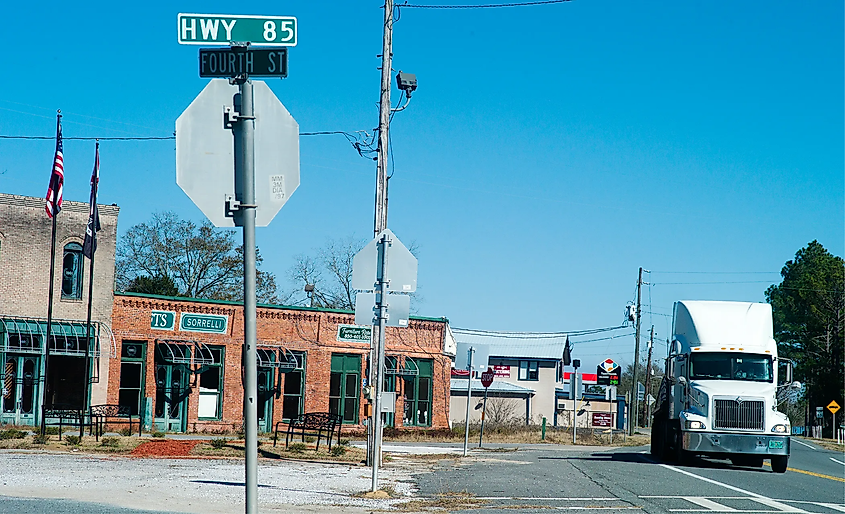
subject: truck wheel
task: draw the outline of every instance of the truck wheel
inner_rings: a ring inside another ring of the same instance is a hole
[[[680,423],[675,425],[674,436],[674,453],[675,461],[679,464],[685,464],[689,459],[689,453],[683,449],[683,432],[680,427]]]
[[[662,437],[663,425],[661,421],[656,421],[652,427],[650,445],[650,454],[659,460],[663,460],[664,452]]]
[[[788,465],[788,456],[773,456],[771,459],[771,464],[772,470],[776,473],[785,473],[787,469]]]

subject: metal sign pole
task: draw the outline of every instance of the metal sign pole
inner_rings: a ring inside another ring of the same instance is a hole
[[[244,268],[244,367],[245,371],[244,392],[245,470],[245,514],[255,514],[257,510],[257,431],[258,427],[257,394],[256,314],[256,260],[255,225],[256,213],[255,196],[254,139],[253,83],[246,77],[238,81],[241,104],[240,111],[235,129],[239,136],[236,140],[240,140],[239,151],[235,159],[241,162],[242,195],[240,216],[243,228]]]
[[[467,456],[468,452],[469,426],[471,395],[471,385],[473,369],[473,356],[475,351],[475,347],[469,347],[469,363],[468,367],[469,373],[468,379],[466,412],[465,423],[465,439],[463,451],[463,456]]]
[[[479,440],[479,448],[482,448],[483,434],[484,424],[486,416],[486,407],[488,392],[488,387],[485,387],[481,419],[480,433]]]
[[[381,411],[383,395],[385,348],[385,330],[387,318],[386,303],[388,291],[387,271],[388,248],[391,242],[388,234],[383,234],[378,245],[378,255],[379,265],[377,270],[378,293],[376,297],[376,305],[378,312],[378,336],[376,364],[376,382],[375,387],[373,417],[374,422],[372,468],[372,492],[378,491],[378,468],[381,460],[382,438],[382,418]]]

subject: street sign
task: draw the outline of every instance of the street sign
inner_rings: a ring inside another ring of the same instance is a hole
[[[823,414],[824,408],[822,407],[816,407],[816,417],[817,419],[821,419],[823,418]]]
[[[597,366],[597,385],[618,385],[619,383],[621,367],[611,359],[608,358]]]
[[[264,48],[260,49],[237,47],[233,48],[215,48],[199,49],[199,76],[205,78],[234,78],[246,75],[253,77],[274,77],[283,78],[287,76],[288,66],[288,55],[287,48],[270,49]]]
[[[418,261],[395,235],[389,229],[385,229],[356,254],[353,260],[353,271],[351,285],[353,289],[368,291],[374,290],[376,286],[378,261],[378,242],[385,235],[390,236],[391,242],[388,250],[387,271],[388,291],[410,293],[416,290]]]
[[[637,400],[639,401],[643,401],[644,399],[645,392],[645,388],[643,384],[641,383],[637,383]]]
[[[650,394],[649,393],[646,400],[648,405],[653,405],[656,401],[656,399]]]
[[[481,379],[482,385],[486,388],[490,387],[494,380],[495,372],[493,369],[488,367],[487,371],[481,372]]]
[[[227,197],[236,197],[234,165],[234,139],[231,130],[224,127],[224,109],[232,106],[239,88],[222,79],[212,79],[176,121],[176,182],[216,227],[235,227],[235,221],[227,211]],[[264,82],[254,81],[254,101],[255,123],[254,142],[256,226],[267,226],[299,185],[299,128],[297,123]]]
[[[180,13],[177,18],[178,28],[178,40],[179,44],[198,45],[228,45],[232,42],[247,42],[260,46],[295,46],[297,42],[297,21],[295,17],[289,16],[227,15],[201,14],[192,14]]]
[[[835,414],[840,408],[840,407],[837,402],[833,401],[832,401],[827,405],[827,409],[833,414]]]
[[[391,327],[408,327],[410,309],[410,296],[399,294],[388,294],[385,301],[387,314],[386,326]],[[377,324],[375,308],[376,304],[376,293],[371,293],[360,292],[356,294],[355,317],[355,323],[359,325],[373,325]]]
[[[455,361],[455,369],[467,370],[469,365],[469,359],[470,349],[473,349],[472,362],[472,370],[482,372],[488,370],[489,352],[490,348],[489,345],[481,344],[457,343],[457,347]]]

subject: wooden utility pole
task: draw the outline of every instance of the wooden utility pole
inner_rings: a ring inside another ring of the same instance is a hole
[[[651,391],[651,372],[652,358],[654,339],[654,327],[652,324],[650,331],[650,335],[647,358],[647,365],[645,373],[646,379],[644,400],[646,404],[646,410],[647,414],[646,419],[646,426],[651,427],[650,419],[651,421],[651,403],[649,403],[649,398]]]
[[[639,271],[637,287],[636,320],[634,362],[633,364],[631,401],[628,407],[628,431],[629,435],[633,435],[637,424],[638,408],[638,392],[637,388],[638,384],[638,365],[640,344],[641,314],[641,293],[643,268],[640,266]]]
[[[389,143],[389,126],[391,110],[391,80],[393,15],[394,7],[393,0],[384,0],[383,40],[379,112],[378,144],[377,151],[377,174],[374,225],[374,233],[376,237],[387,228],[388,179],[387,170]],[[376,491],[378,482],[378,467],[381,456],[381,418],[379,397],[384,368],[383,362],[384,350],[379,348],[379,341],[384,339],[379,332],[379,325],[374,324],[372,332],[368,384],[373,390],[373,406],[368,430],[372,444],[368,450],[368,460],[373,469],[372,482],[372,491]]]

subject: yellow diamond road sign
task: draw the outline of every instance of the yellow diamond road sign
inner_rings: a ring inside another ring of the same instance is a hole
[[[835,414],[840,408],[840,407],[835,401],[831,401],[830,404],[827,405],[827,409],[833,414]]]

